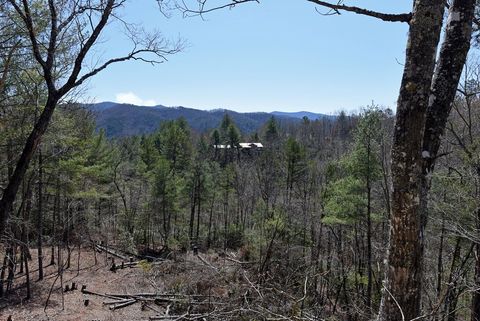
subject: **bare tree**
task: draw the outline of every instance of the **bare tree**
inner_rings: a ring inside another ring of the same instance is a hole
[[[4,234],[9,216],[20,184],[26,172],[32,158],[49,124],[53,113],[57,105],[75,88],[81,85],[88,79],[115,63],[131,60],[138,60],[154,64],[160,63],[166,60],[166,56],[176,53],[181,49],[182,43],[170,43],[158,34],[150,35],[125,24],[127,30],[133,43],[133,49],[123,56],[110,59],[92,68],[86,69],[86,60],[100,36],[110,21],[116,18],[115,12],[125,4],[125,0],[48,0],[41,1],[45,10],[33,10],[33,5],[39,1],[23,0],[6,0],[1,3],[3,13],[20,26],[17,26],[25,32],[24,45],[30,48],[34,60],[38,65],[41,74],[48,90],[45,106],[27,139],[17,163],[0,200],[0,235]],[[122,19],[117,20],[123,23]]]

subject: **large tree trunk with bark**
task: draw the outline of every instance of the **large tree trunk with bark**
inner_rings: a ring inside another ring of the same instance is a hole
[[[420,312],[422,273],[423,241],[423,231],[419,213],[420,197],[420,179],[422,171],[422,157],[421,152],[425,117],[434,69],[436,49],[439,41],[444,10],[444,1],[434,0],[416,0],[414,7],[407,47],[405,66],[397,108],[397,112],[392,151],[392,178],[393,182],[392,199],[392,215],[390,225],[390,239],[386,283],[380,311],[380,320],[389,321],[409,320],[418,316]]]
[[[379,320],[409,320],[420,316],[421,310],[422,269],[424,229],[426,220],[427,193],[429,188],[428,173],[432,171],[446,122],[469,47],[474,6],[474,0],[456,0],[451,4],[444,40],[435,72],[433,78],[436,52],[443,20],[444,1],[416,0],[414,8],[407,48],[406,61],[398,105],[392,152],[392,172],[393,180],[392,203],[392,212],[386,284],[380,311]]]

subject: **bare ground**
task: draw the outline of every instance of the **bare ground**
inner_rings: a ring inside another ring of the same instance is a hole
[[[143,262],[135,267],[120,269],[115,272],[110,271],[112,257],[107,253],[97,253],[90,249],[82,249],[78,261],[78,248],[72,252],[71,267],[63,273],[63,285],[61,286],[57,265],[45,267],[45,280],[37,282],[36,251],[32,250],[31,272],[32,284],[32,298],[25,302],[26,289],[21,286],[25,284],[25,275],[16,274],[14,289],[8,296],[8,300],[4,299],[0,302],[0,321],[4,321],[11,315],[13,321],[34,320],[38,321],[51,320],[81,321],[148,320],[154,316],[160,316],[165,320],[266,320],[270,319],[285,320],[318,320],[311,312],[303,311],[303,304],[305,299],[304,284],[298,284],[296,292],[279,284],[256,283],[256,270],[250,262],[241,262],[233,252],[221,255],[214,253],[203,253],[198,256],[189,253],[179,255],[173,259],[152,264]],[[86,286],[86,290],[98,294],[132,295],[149,293],[175,295],[164,299],[143,297],[133,304],[113,311],[104,303],[115,299],[85,293],[81,291],[82,284]],[[64,292],[65,285],[71,286],[73,281],[78,285],[77,290]],[[55,283],[47,306],[47,298],[53,283]],[[49,252],[44,262],[49,262],[50,257]],[[121,260],[115,259],[117,266]],[[95,255],[98,261],[95,265]],[[88,299],[88,306],[84,305]]]
[[[170,315],[182,315],[186,313],[206,313],[213,310],[218,311],[227,305],[234,304],[231,298],[242,291],[236,286],[245,276],[245,271],[240,264],[220,258],[217,254],[202,254],[200,258],[191,254],[183,254],[175,260],[149,264],[141,264],[137,267],[120,269],[115,272],[110,271],[112,257],[108,254],[96,253],[90,249],[82,249],[78,261],[78,248],[72,252],[71,265],[63,274],[63,286],[61,286],[57,265],[45,267],[45,277],[43,281],[37,281],[38,275],[36,263],[37,259],[36,250],[32,250],[31,270],[32,298],[26,302],[25,274],[17,274],[14,284],[14,289],[7,298],[0,301],[0,321],[5,321],[10,315],[14,321],[31,320],[41,321],[48,320],[108,321],[112,320],[149,320],[149,317],[163,315],[168,308]],[[82,284],[89,291],[101,294],[171,293],[175,293],[185,298],[201,296],[203,303],[183,302],[166,303],[158,302],[139,302],[112,312],[103,302],[111,299],[89,294],[81,293]],[[78,285],[77,290],[64,292],[65,285],[71,286],[73,281]],[[46,305],[48,295],[55,281],[55,285]],[[217,319],[232,319],[226,315],[222,317],[217,315]],[[49,249],[44,264],[50,261]],[[86,299],[90,300],[87,307],[84,303]],[[117,265],[122,260],[115,259]]]

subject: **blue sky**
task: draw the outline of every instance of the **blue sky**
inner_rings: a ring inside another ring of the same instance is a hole
[[[159,12],[154,0],[130,0],[121,14],[126,21],[140,23],[148,30],[160,30],[166,38],[174,40],[181,37],[189,43],[183,52],[170,57],[168,62],[155,66],[138,62],[128,62],[113,66],[90,81],[87,88],[88,97],[96,101],[114,101],[153,105],[184,106],[202,109],[226,108],[238,111],[304,111],[334,113],[340,110],[355,110],[372,102],[388,107],[394,108],[400,84],[408,26],[401,23],[389,23],[351,13],[345,13],[340,16],[321,16],[314,5],[303,0],[262,0],[260,4],[252,3],[242,5],[232,10],[222,10],[206,15],[204,20],[198,17],[182,18],[178,13],[167,19]],[[131,44],[122,36],[119,25],[111,24],[103,37],[103,41],[96,51],[104,59],[128,52]],[[411,1],[398,1],[358,0],[353,4],[376,10],[393,13],[409,12],[411,8]]]

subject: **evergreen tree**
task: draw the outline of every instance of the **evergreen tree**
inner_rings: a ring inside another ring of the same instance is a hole
[[[184,171],[189,167],[192,150],[192,146],[191,142],[190,131],[186,122],[183,118],[177,120],[165,122],[161,125],[156,137],[157,145],[160,153],[166,160],[170,162],[171,169],[174,174]]]
[[[171,241],[171,236],[173,225],[172,219],[175,221],[178,210],[178,202],[179,190],[181,183],[179,178],[174,175],[171,166],[171,162],[170,162],[164,158],[159,158],[155,167],[153,181],[153,205],[156,210],[157,208],[160,215],[159,220],[162,228],[160,232],[163,240],[163,245],[167,248],[169,248]]]
[[[265,134],[265,139],[267,143],[268,147],[270,147],[274,146],[277,141],[279,136],[278,131],[278,127],[277,122],[274,116],[272,116],[269,120],[266,125]]]

